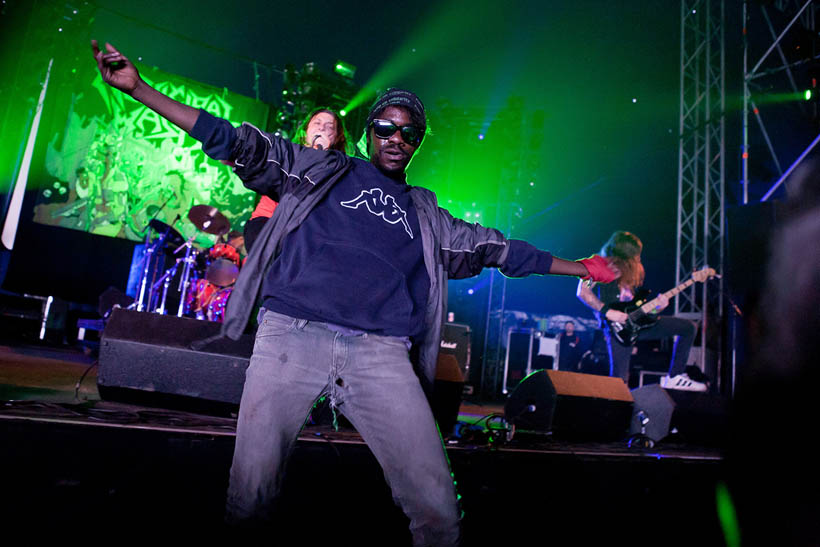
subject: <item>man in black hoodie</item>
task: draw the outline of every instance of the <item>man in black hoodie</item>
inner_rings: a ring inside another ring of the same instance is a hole
[[[432,384],[446,306],[446,279],[477,275],[485,267],[497,267],[511,278],[536,274],[570,275],[610,282],[618,271],[598,255],[579,261],[562,260],[523,241],[506,239],[499,231],[457,219],[437,206],[435,193],[406,184],[405,170],[426,134],[427,124],[423,104],[413,92],[390,89],[371,106],[365,129],[369,161],[349,157],[339,151],[320,151],[294,144],[244,123],[236,129],[229,123],[169,98],[144,83],[132,63],[108,43],[104,54],[93,41],[92,48],[104,82],[132,96],[202,142],[205,154],[231,164],[246,186],[278,202],[277,210],[261,231],[236,284],[223,325],[223,334],[234,338],[240,335],[259,294],[263,301],[256,340],[240,405],[236,444],[228,494],[227,520],[241,524],[268,519],[274,513],[286,461],[313,403],[322,395],[356,427],[384,470],[394,498],[408,516],[414,545],[458,545],[460,538],[460,510],[445,451],[427,399]],[[418,359],[411,363],[410,350],[417,350]]]

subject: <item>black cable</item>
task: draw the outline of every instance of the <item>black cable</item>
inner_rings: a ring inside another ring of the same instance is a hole
[[[84,372],[81,376],[75,385],[74,397],[76,401],[79,401],[79,390],[82,382],[86,376],[94,367],[98,365],[99,360],[95,360]]]
[[[489,420],[495,417],[499,417],[503,418],[503,415],[495,412],[486,415],[481,418],[474,423],[473,425],[478,425],[483,421],[487,421],[488,425],[489,424]]]

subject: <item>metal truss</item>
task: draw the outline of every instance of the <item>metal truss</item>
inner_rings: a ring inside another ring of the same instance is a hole
[[[778,179],[759,201],[766,201],[820,141],[820,134],[816,137],[789,167],[784,171],[766,127],[758,105],[753,97],[753,86],[762,79],[786,78],[792,93],[797,95],[801,92],[795,80],[794,69],[817,60],[817,51],[814,47],[796,59],[788,59],[783,47],[783,39],[801,27],[816,35],[815,1],[811,0],[775,0],[769,8],[761,4],[760,9],[772,41],[768,48],[750,69],[748,29],[749,15],[749,2],[743,1],[744,39],[743,121],[743,145],[742,164],[743,204],[749,203],[749,149],[750,113],[754,116],[778,175]],[[778,32],[770,20],[769,11],[774,8],[778,10],[788,17],[789,23]],[[801,109],[805,110],[804,106],[800,105]]]
[[[725,60],[724,31],[725,9],[723,0],[681,0],[680,103],[676,282],[680,284],[692,277],[691,273],[708,265],[721,274],[724,268],[725,142]],[[722,315],[723,279],[708,283],[696,283],[679,294],[674,303],[674,314],[699,321],[701,328],[701,350],[698,364],[705,369],[706,335],[711,314]],[[709,309],[709,303],[716,301],[712,296],[717,296],[715,310]]]

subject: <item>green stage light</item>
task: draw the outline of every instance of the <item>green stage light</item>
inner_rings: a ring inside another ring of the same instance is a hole
[[[487,10],[475,9],[472,0],[448,0],[437,4],[423,19],[424,23],[407,34],[409,38],[396,46],[392,54],[379,68],[344,107],[347,112],[372,102],[380,92],[397,85],[401,80],[424,70],[427,63],[434,62],[441,56],[441,52],[459,48],[481,34],[481,29],[495,21],[502,19],[507,10],[502,3],[487,3],[491,8]]]
[[[335,68],[335,72],[348,79],[353,79],[355,75],[356,70],[355,66],[349,63],[342,61],[337,61]]]
[[[811,89],[807,89],[804,93],[804,99],[807,101],[811,100],[813,93]]]
[[[340,116],[345,117],[347,115],[347,111],[343,109],[339,111]]]

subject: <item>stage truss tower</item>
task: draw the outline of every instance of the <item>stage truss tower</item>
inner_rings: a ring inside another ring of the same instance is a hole
[[[676,285],[691,278],[692,272],[708,265],[721,274],[724,268],[725,222],[725,93],[724,0],[681,0],[680,96]],[[706,283],[695,283],[679,294],[674,303],[675,315],[700,322],[700,351],[698,364],[703,371],[706,367],[706,343],[711,321],[722,318],[723,285],[722,278]],[[720,347],[717,351],[717,371],[720,370]]]

